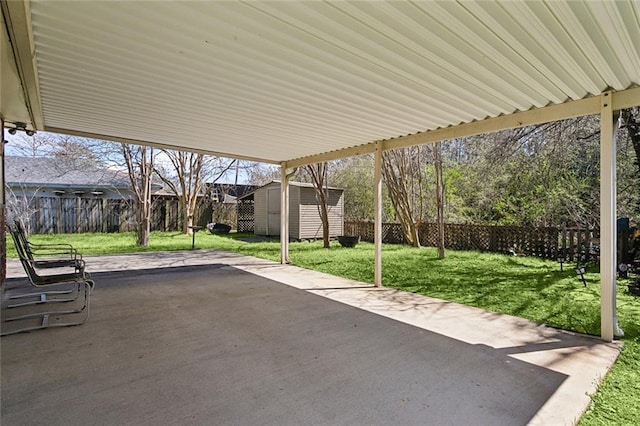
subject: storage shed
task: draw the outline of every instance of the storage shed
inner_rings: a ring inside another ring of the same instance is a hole
[[[322,238],[322,222],[320,217],[319,206],[313,185],[307,183],[289,182],[289,191],[289,238],[296,240]],[[252,196],[254,201],[254,234],[259,235],[276,236],[280,235],[281,190],[279,181],[272,181],[242,198],[248,201]],[[328,187],[328,194],[329,230],[330,237],[335,237],[343,234],[344,193],[342,189]]]

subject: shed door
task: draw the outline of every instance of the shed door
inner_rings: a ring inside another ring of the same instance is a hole
[[[267,190],[267,212],[268,216],[267,221],[267,235],[280,235],[280,211],[281,207],[280,202],[280,188],[275,188]]]

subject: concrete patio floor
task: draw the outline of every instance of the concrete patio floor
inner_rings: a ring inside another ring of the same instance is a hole
[[[586,408],[597,385],[619,354],[619,345],[538,325],[529,321],[430,298],[369,285],[249,257],[208,250],[188,252],[85,257],[98,286],[92,296],[91,317],[85,325],[6,336],[1,339],[1,425],[30,424],[69,425],[110,424],[360,425],[425,425],[560,425],[573,424]],[[24,275],[18,262],[8,260],[8,285],[13,285]]]

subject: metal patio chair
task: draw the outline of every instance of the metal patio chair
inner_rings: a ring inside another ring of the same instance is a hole
[[[21,262],[29,280],[31,288],[18,287],[4,292],[2,303],[2,329],[0,335],[4,335],[52,327],[79,325],[88,320],[90,294],[95,284],[85,271],[85,264],[74,249],[64,246],[63,257],[55,258],[50,251],[46,260],[36,260],[25,234],[21,232],[20,226],[8,226]],[[49,270],[54,272],[49,274],[41,274],[40,270]],[[79,306],[71,307],[79,299]]]

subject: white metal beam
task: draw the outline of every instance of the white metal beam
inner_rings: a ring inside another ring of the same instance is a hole
[[[281,203],[280,214],[280,230],[281,252],[281,264],[285,264],[289,263],[289,188],[288,177],[285,164],[281,164],[281,195],[280,199]]]
[[[599,97],[593,97],[557,105],[549,106],[478,121],[416,134],[389,140],[384,142],[384,150],[438,142],[473,135],[489,133],[559,120],[595,113],[599,112]]]
[[[546,107],[487,119],[418,133],[382,141],[384,150],[407,147],[485,133],[489,133],[507,129],[542,123],[590,114],[598,113],[600,104],[598,96]],[[375,143],[368,144],[313,156],[287,161],[288,168],[312,163],[340,159],[349,156],[358,155],[375,152]]]
[[[613,100],[610,92],[606,92],[601,95],[601,115],[600,172],[600,264],[601,286],[601,338],[606,341],[613,341],[614,335],[622,336],[622,331],[618,328],[616,313],[616,241],[617,237],[616,222],[616,149]]]
[[[335,160],[373,153],[375,149],[376,142],[366,144],[334,151],[297,159],[290,160],[286,162],[288,167],[292,168],[296,167],[300,167],[305,165],[318,163]]]
[[[374,177],[374,243],[375,247],[374,264],[374,284],[377,288],[382,285],[382,182],[382,175],[381,171],[382,163],[382,144],[378,142],[375,146]]]
[[[596,96],[588,98],[511,114],[434,130],[427,131],[405,136],[348,148],[340,150],[292,160],[286,162],[288,167],[296,167],[312,163],[328,161],[354,156],[373,153],[376,148],[376,143],[381,142],[384,150],[401,148],[486,133],[544,123],[592,114],[600,114],[600,97]],[[640,87],[617,92],[608,92],[614,110],[640,105]]]
[[[100,140],[137,145],[151,146],[163,149],[180,150],[193,152],[207,155],[211,155],[249,161],[259,162],[271,164],[281,164],[281,162],[271,161],[260,158],[249,156],[241,156],[235,155],[231,157],[228,154],[214,151],[191,148],[179,145],[170,145],[147,141],[135,140],[121,137],[78,131],[67,129],[45,126],[44,131],[66,135],[83,137]]]
[[[31,126],[34,130],[39,129],[43,129],[44,124],[37,67],[31,20],[31,14],[28,1],[2,1],[2,13],[4,17],[6,26],[11,42],[11,46],[14,56],[18,73],[23,86],[24,96],[24,101],[32,121]]]

